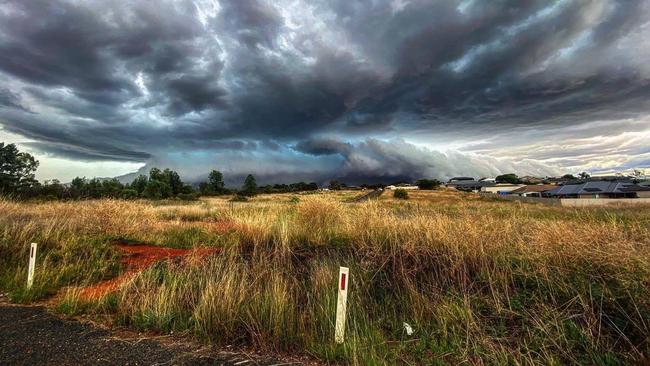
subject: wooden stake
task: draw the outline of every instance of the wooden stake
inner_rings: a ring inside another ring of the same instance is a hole
[[[29,264],[28,271],[27,288],[31,288],[33,284],[34,278],[35,267],[36,263],[37,243],[31,243],[30,249]]]
[[[349,268],[345,267],[340,267],[340,270],[338,280],[338,295],[336,315],[335,338],[335,343],[341,344],[344,342],[345,330],[346,317],[347,295],[350,280],[349,277]]]

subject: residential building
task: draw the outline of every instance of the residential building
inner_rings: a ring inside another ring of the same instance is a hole
[[[475,191],[480,191],[484,187],[488,187],[497,185],[495,183],[479,181],[473,180],[463,180],[450,182],[446,184],[446,187],[456,189],[462,191],[466,191],[470,192]]]
[[[598,181],[591,181],[580,184],[569,184],[557,187],[551,190],[541,193],[544,197],[567,198],[650,198],[650,187],[626,182]]]
[[[385,187],[385,189],[390,190],[400,189],[411,190],[417,190],[420,188],[419,187],[415,185],[405,184],[399,184],[395,185],[390,185]]]
[[[535,177],[531,176],[524,176],[519,178],[522,183],[527,184],[540,184],[544,183],[544,179],[542,178]]]
[[[484,186],[480,188],[481,193],[482,192],[498,194],[507,194],[512,191],[513,191],[522,187],[524,187],[524,185],[520,184],[507,184],[503,183],[505,184],[496,184],[488,186]]]
[[[527,185],[509,192],[509,195],[514,195],[524,197],[542,197],[543,193],[551,190],[557,188],[557,186],[549,184],[543,185],[542,183],[537,185]]]
[[[453,177],[447,182],[450,183],[455,183],[467,181],[474,181],[476,180],[472,177]]]

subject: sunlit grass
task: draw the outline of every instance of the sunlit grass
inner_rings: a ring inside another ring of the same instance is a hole
[[[137,328],[162,331],[188,330],[202,340],[226,344],[245,344],[268,350],[305,352],[326,361],[354,364],[610,364],[643,363],[650,353],[650,208],[568,208],[487,200],[471,194],[448,191],[424,192],[412,191],[405,202],[385,193],[380,199],[357,204],[346,203],[361,192],[331,192],[320,194],[283,194],[258,196],[247,202],[229,202],[229,197],[216,197],[190,203],[104,200],[79,202],[21,203],[0,200],[0,286],[16,301],[27,302],[46,297],[63,287],[85,285],[117,274],[119,254],[110,245],[115,239],[182,248],[217,247],[217,254],[203,260],[161,263],[128,280],[116,293],[90,304],[69,289],[58,307],[65,313],[85,312],[111,314],[114,320]],[[346,343],[340,347],[333,343],[336,278],[340,264],[352,269]],[[36,283],[30,291],[25,290],[28,243],[37,241],[40,246]],[[403,322],[411,324],[416,332],[410,337],[404,333]]]

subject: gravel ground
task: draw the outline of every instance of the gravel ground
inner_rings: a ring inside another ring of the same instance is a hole
[[[186,341],[164,341],[150,337],[143,337],[134,332],[130,337],[102,328],[91,323],[63,319],[46,311],[43,306],[20,306],[0,303],[0,365],[190,365],[298,365],[302,363],[280,362],[235,352],[218,351]]]

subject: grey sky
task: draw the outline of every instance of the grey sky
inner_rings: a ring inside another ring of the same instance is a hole
[[[0,1],[0,140],[19,143],[41,159],[39,177],[67,179],[77,175],[118,175],[155,165],[176,168],[189,180],[217,167],[233,182],[252,172],[262,181],[325,180],[336,177],[355,181],[466,175],[491,175],[509,171],[542,175],[586,169],[596,171],[649,167],[650,109],[650,3],[642,0],[536,1],[531,0],[493,1],[344,0],[300,1],[225,0],[217,1]]]

